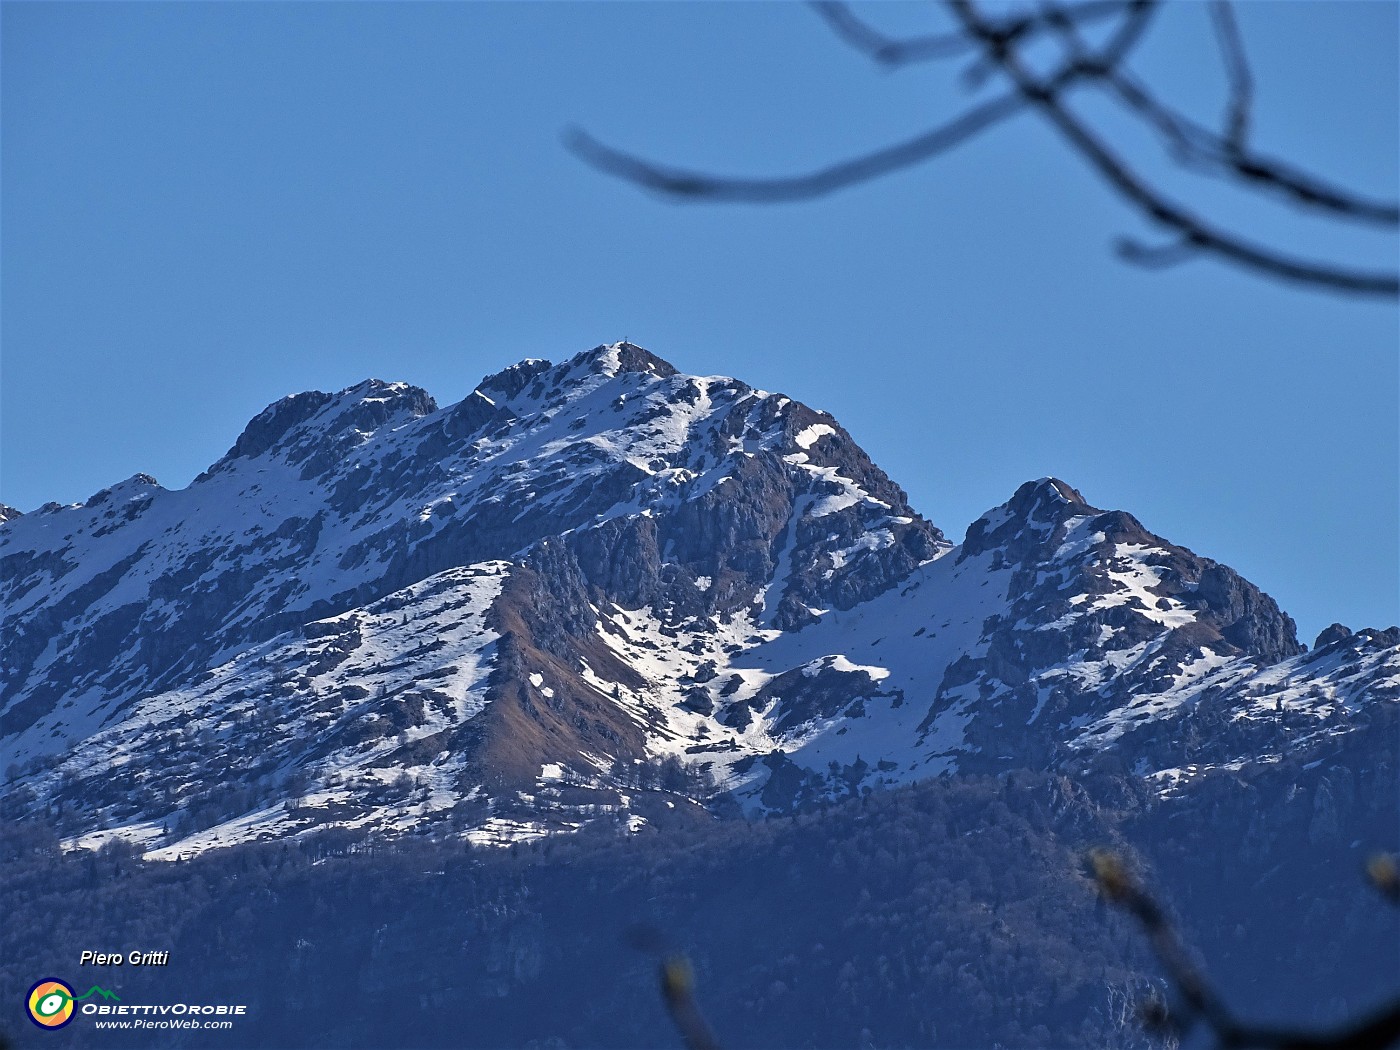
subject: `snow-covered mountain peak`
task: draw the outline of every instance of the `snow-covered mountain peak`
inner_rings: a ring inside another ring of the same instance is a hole
[[[550,361],[537,358],[526,358],[484,378],[477,386],[476,391],[494,403],[506,402],[513,398],[526,388],[534,380],[543,373],[554,367]]]
[[[1065,504],[1071,507],[1089,507],[1088,503],[1078,490],[1062,480],[1050,476],[1046,476],[1021,486],[1014,495],[1010,503],[1014,507],[1020,502],[1031,504],[1047,503],[1052,505]]]
[[[958,553],[959,560],[990,554],[993,565],[1014,567],[1019,572],[1012,589],[1020,595],[1018,619],[1044,634],[1053,625],[1075,639],[1087,624],[1095,630],[1126,630],[1125,638],[1145,639],[1165,629],[1171,632],[1164,644],[1190,649],[1201,646],[1272,662],[1302,653],[1293,622],[1270,597],[1230,569],[1150,532],[1136,517],[1124,511],[1106,511],[1090,505],[1078,491],[1058,479],[1045,478],[1022,485],[1008,502],[988,512],[971,525]]]
[[[1102,513],[1089,505],[1078,491],[1059,479],[1044,477],[1021,485],[1007,502],[986,512],[969,526],[959,553],[959,558],[970,558],[999,547],[1014,546],[1022,558],[1031,547],[1047,540],[1061,527],[1076,517]]]
[[[602,344],[577,355],[569,361],[570,368],[576,370],[580,369],[610,375],[630,372],[650,374],[665,378],[675,375],[679,372],[674,366],[640,346],[626,341],[610,344]]]
[[[6,617],[0,703],[0,768],[15,762],[24,789],[71,808],[74,831],[138,828],[157,855],[319,827],[454,828],[476,841],[501,841],[579,826],[602,813],[639,827],[636,793],[664,759],[701,762],[749,808],[775,811],[852,790],[953,771],[1069,765],[1127,741],[1152,740],[1146,772],[1181,765],[1170,727],[1208,697],[1218,709],[1243,689],[1331,700],[1305,707],[1315,721],[1400,688],[1394,633],[1334,631],[1318,651],[1302,656],[1289,618],[1239,574],[1152,534],[1130,513],[1100,510],[1056,477],[1029,482],[972,524],[954,549],[831,415],[727,377],[688,375],[629,341],[600,345],[556,363],[532,357],[486,377],[462,402],[441,408],[420,388],[372,379],[337,393],[294,394],[258,413],[226,456],[185,490],[167,491],[140,474],[77,506],[10,520],[0,532],[0,606]]]
[[[154,477],[144,473],[137,473],[129,478],[100,490],[91,496],[82,506],[89,509],[111,504],[117,504],[132,500],[147,498],[162,487]]]
[[[1353,632],[1342,624],[1334,623],[1320,633],[1306,659],[1312,661],[1332,653],[1341,652],[1363,653],[1369,651],[1381,650],[1400,645],[1400,627],[1393,626],[1383,629],[1365,627]]]
[[[666,378],[679,374],[674,366],[636,344],[624,341],[610,344],[602,344],[581,352],[557,365],[546,359],[527,358],[484,378],[475,389],[495,403],[508,403],[526,391],[532,400],[541,401],[570,393],[568,389],[594,377],[614,377],[628,372]]]
[[[390,427],[436,412],[439,406],[424,389],[405,383],[368,379],[333,394],[317,391],[289,395],[273,403],[252,419],[229,452],[211,467],[205,475],[219,472],[234,461],[272,454],[298,465],[317,453],[332,453],[348,439],[359,444],[381,428]]]

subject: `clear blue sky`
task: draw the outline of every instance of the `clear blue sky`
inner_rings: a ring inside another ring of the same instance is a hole
[[[4,4],[3,12],[3,452],[0,499],[27,511],[48,500],[75,501],[140,470],[178,488],[229,447],[250,415],[289,391],[342,388],[368,376],[414,381],[446,403],[464,396],[482,375],[527,355],[556,358],[627,336],[690,372],[731,374],[833,412],[951,538],[1026,479],[1055,473],[1102,507],[1131,509],[1150,529],[1240,569],[1296,615],[1305,641],[1334,618],[1356,626],[1396,622],[1400,547],[1400,351],[1396,307],[1281,287],[1206,261],[1154,274],[1123,267],[1109,250],[1119,234],[1152,234],[1033,118],[1019,119],[939,162],[821,201],[773,208],[668,204],[583,167],[559,146],[568,123],[662,159],[750,175],[796,170],[910,134],[967,99],[952,70],[936,67],[881,74],[836,41],[800,4]],[[1257,77],[1256,139],[1262,147],[1379,196],[1397,194],[1397,4],[1243,3],[1239,15]],[[1223,83],[1202,5],[1169,4],[1138,63],[1143,74],[1206,121],[1221,113]],[[1303,251],[1394,266],[1395,238],[1341,230],[1208,188],[1201,199],[1223,219]],[[934,24],[929,8],[890,4],[861,10],[892,28]]]

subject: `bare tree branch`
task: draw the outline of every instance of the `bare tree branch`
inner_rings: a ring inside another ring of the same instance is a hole
[[[1178,163],[1209,173],[1231,177],[1276,192],[1294,204],[1306,206],[1356,220],[1390,226],[1400,225],[1400,206],[1394,202],[1373,200],[1332,185],[1283,162],[1248,151],[1241,140],[1231,144],[1214,132],[1156,99],[1140,82],[1120,66],[1105,72],[1104,81],[1121,102],[1157,131]]]
[[[1147,245],[1130,238],[1120,238],[1116,245],[1117,255],[1126,261],[1146,269],[1166,269],[1188,261],[1197,256],[1198,252],[1196,245],[1189,240],[1178,240],[1155,246]]]
[[[1236,1020],[1193,963],[1162,909],[1128,872],[1120,858],[1110,851],[1096,850],[1089,854],[1089,865],[1103,895],[1136,918],[1148,936],[1150,944],[1185,1006],[1179,1018],[1159,1003],[1150,1003],[1144,1013],[1145,1019],[1154,1026],[1186,1032],[1197,1019],[1207,1024],[1221,1049],[1248,1048],[1256,1050],[1383,1050],[1400,1040],[1400,1000],[1393,1002],[1356,1024],[1335,1032],[1309,1033],[1290,1029],[1245,1025]],[[1380,885],[1381,880],[1372,861],[1372,879]]]
[[[1229,0],[1214,0],[1210,8],[1212,20],[1221,49],[1230,85],[1230,97],[1227,111],[1224,141],[1229,152],[1236,157],[1243,154],[1248,133],[1253,97],[1253,83],[1244,50],[1243,41]]]
[[[1158,0],[1133,0],[1122,23],[1098,56],[1099,68],[1096,72],[1106,72],[1117,67],[1140,40],[1157,8]],[[1075,24],[1071,19],[1059,23],[1066,29],[1073,30]]]
[[[670,955],[661,962],[661,982],[663,998],[670,1014],[688,1050],[719,1050],[719,1044],[708,1024],[701,1013],[694,997],[694,978],[693,971],[687,959],[680,955]]]
[[[1233,7],[1225,0],[1217,0],[1210,9],[1231,86],[1225,136],[1216,133],[1157,100],[1123,65],[1128,52],[1145,30],[1158,0],[1088,0],[1070,7],[1048,5],[1035,14],[1005,21],[987,20],[996,34],[1010,43],[1023,42],[1030,32],[1050,28],[1065,43],[1080,74],[1101,78],[1120,101],[1160,133],[1177,162],[1214,175],[1227,175],[1278,193],[1296,204],[1316,208],[1344,217],[1385,225],[1400,225],[1400,203],[1368,199],[1274,159],[1247,150],[1246,145],[1254,88]],[[881,62],[906,61],[895,57],[922,40],[942,42],[952,56],[951,42],[966,38],[959,33],[901,41],[886,37],[855,17],[843,3],[824,0],[814,5],[834,27],[840,21],[839,36]],[[1128,14],[1106,47],[1092,58],[1077,31],[1078,25],[1124,13]],[[978,84],[996,68],[985,55],[964,74],[969,83]],[[923,59],[934,57],[931,44]]]
[[[933,34],[904,38],[897,38],[886,35],[855,15],[846,4],[837,0],[812,0],[810,5],[842,40],[880,65],[891,68],[961,56],[975,50],[975,44],[960,33]],[[1006,20],[1002,29],[1010,39],[1025,41],[1039,31],[1067,19],[1072,24],[1085,24],[1119,15],[1133,4],[1135,0],[1086,0],[1070,8],[1048,7],[1040,11]]]
[[[1058,91],[1038,81],[997,33],[996,27],[981,19],[970,0],[949,0],[950,6],[968,33],[982,42],[988,54],[1015,85],[1020,94],[1041,111],[1053,125],[1122,197],[1126,198],[1151,220],[1176,232],[1202,252],[1218,255],[1249,269],[1281,279],[1342,291],[1393,296],[1400,295],[1400,277],[1394,274],[1357,271],[1297,259],[1261,247],[1213,226],[1152,188],[1064,106]]]
[[[881,33],[853,14],[845,4],[831,0],[815,0],[811,5],[841,39],[876,62],[887,67],[895,67],[919,62],[955,57],[973,50],[973,44],[961,34],[941,34],[899,39]]]
[[[631,947],[657,959],[660,991],[667,1010],[680,1035],[687,1050],[719,1050],[719,1043],[700,1009],[694,993],[695,980],[693,970],[686,955],[672,946],[669,939],[661,930],[647,923],[630,925],[623,937]]]
[[[1400,276],[1391,271],[1369,271],[1305,259],[1257,243],[1207,220],[1165,194],[1137,172],[1066,104],[1068,90],[1087,85],[1103,90],[1159,135],[1173,159],[1193,171],[1227,179],[1329,215],[1390,227],[1400,226],[1400,205],[1349,192],[1277,160],[1254,153],[1247,146],[1255,85],[1229,0],[1215,0],[1211,16],[1230,85],[1224,132],[1215,132],[1160,101],[1126,69],[1126,57],[1142,37],[1160,0],[1084,0],[1078,4],[1044,3],[1033,13],[1006,17],[988,17],[970,0],[945,0],[960,27],[955,32],[899,39],[877,31],[835,0],[821,0],[813,5],[840,38],[878,63],[890,67],[977,53],[964,78],[977,82],[998,71],[1013,84],[1013,93],[972,108],[953,120],[903,142],[797,176],[760,179],[729,177],[663,166],[603,144],[578,129],[566,134],[567,145],[590,165],[668,196],[682,199],[774,203],[815,198],[932,159],[1028,106],[1041,114],[1114,191],[1150,221],[1172,233],[1171,243],[1155,249],[1130,240],[1119,241],[1118,254],[1128,262],[1161,269],[1198,256],[1213,256],[1264,276],[1337,292],[1394,297],[1400,294]],[[1057,69],[1041,78],[1023,60],[1024,45],[1049,33],[1061,42],[1067,56]],[[1105,45],[1091,50],[1078,33],[1079,26],[1119,17]]]
[[[1273,158],[1267,158],[1244,149],[1230,147],[1215,133],[1157,100],[1130,74],[1119,67],[1106,75],[1105,82],[1124,105],[1134,111],[1164,139],[1170,152],[1179,163],[1210,174],[1232,177],[1278,193],[1293,203],[1332,213],[1338,216],[1383,225],[1400,225],[1400,205],[1387,201],[1372,200],[1331,185]]]
[[[1374,887],[1392,904],[1400,905],[1400,867],[1395,856],[1384,854],[1377,854],[1370,859],[1367,865],[1367,873]]]
[[[1168,975],[1192,1011],[1202,1015],[1215,1027],[1234,1028],[1234,1024],[1224,1006],[1195,967],[1160,907],[1131,878],[1122,862],[1113,854],[1106,851],[1094,851],[1090,856],[1093,873],[1104,895],[1138,919],[1148,935],[1152,946]]]
[[[799,176],[764,179],[723,177],[659,166],[603,144],[579,129],[572,129],[564,136],[567,147],[594,167],[662,193],[680,198],[758,202],[777,202],[810,199],[908,167],[953,148],[1026,107],[1025,99],[1013,94],[1000,97],[970,109],[951,122],[900,143]]]

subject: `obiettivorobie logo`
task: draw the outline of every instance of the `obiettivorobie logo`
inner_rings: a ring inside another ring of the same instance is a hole
[[[103,1000],[120,1001],[119,997],[113,992],[95,985],[82,995],[75,995],[72,988],[66,982],[53,978],[45,978],[35,983],[29,991],[26,1001],[28,1014],[32,1022],[41,1028],[53,1030],[63,1027],[72,1021],[76,1011],[75,1004],[99,995]]]
[[[49,1031],[64,1027],[80,1016],[88,1018],[97,1029],[232,1029],[236,1019],[247,1016],[247,1004],[239,1004],[180,1001],[159,1003],[126,1003],[112,990],[95,985],[79,996],[68,982],[50,977],[36,982],[27,993],[25,1001],[29,1018],[36,1025]]]

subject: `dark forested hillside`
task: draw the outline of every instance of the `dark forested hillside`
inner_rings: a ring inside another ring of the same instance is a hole
[[[1100,901],[1082,866],[1085,849],[1105,843],[1129,850],[1240,1011],[1319,1023],[1354,1014],[1394,990],[1396,917],[1368,893],[1360,871],[1367,849],[1395,844],[1395,766],[1360,770],[1341,752],[1332,763],[1272,770],[1251,783],[1224,774],[1186,802],[1154,801],[1133,779],[1104,777],[1085,782],[1031,772],[926,782],[769,822],[713,821],[621,838],[600,831],[502,851],[418,839],[385,845],[335,832],[314,839],[214,851],[189,863],[143,863],[123,846],[62,855],[52,834],[33,824],[7,826],[0,841],[0,990],[12,1005],[39,975],[77,976],[78,952],[102,944],[170,948],[169,968],[104,973],[129,1002],[205,997],[251,1004],[236,1033],[99,1034],[80,1020],[63,1033],[71,1046],[637,1047],[677,1045],[656,989],[656,957],[633,946],[639,939],[685,951],[695,965],[700,1003],[728,1047],[1148,1046],[1132,1004],[1163,983],[1133,924]],[[24,1045],[52,1039],[7,1006],[3,1023]]]

